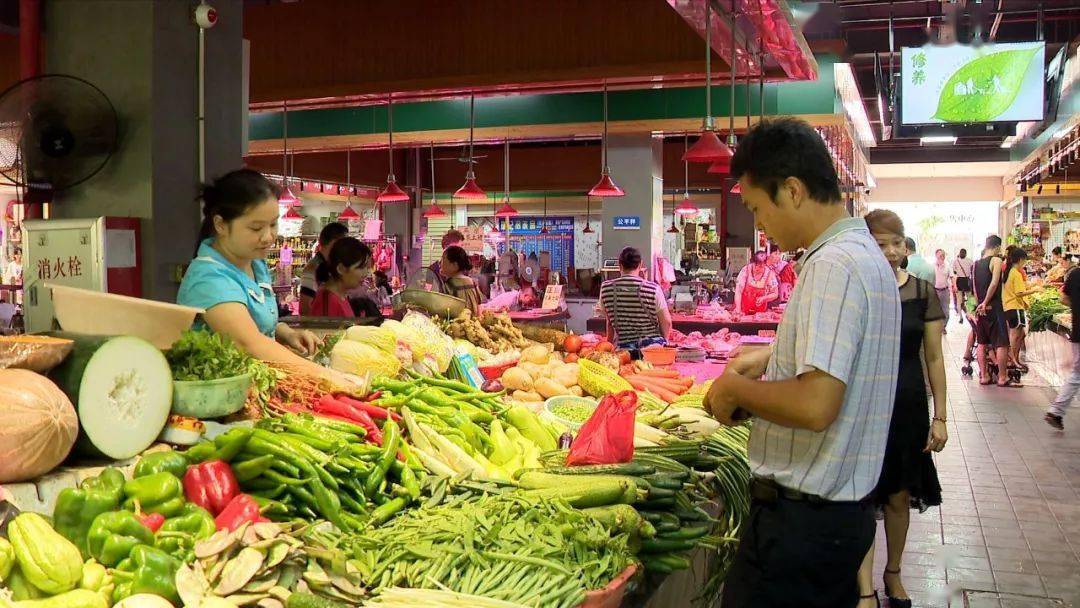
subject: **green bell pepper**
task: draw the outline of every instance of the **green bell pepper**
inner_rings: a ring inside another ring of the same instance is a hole
[[[165,598],[175,605],[179,605],[180,601],[175,584],[175,575],[180,566],[180,562],[162,551],[146,545],[139,545],[133,549],[129,558],[120,563],[113,572],[113,577],[116,584],[113,594],[113,601],[118,602],[132,595],[143,593],[155,594]]]
[[[172,450],[155,452],[142,457],[135,465],[133,478],[141,478],[161,472],[167,472],[182,480],[189,465],[188,459],[183,453]]]
[[[216,526],[214,518],[209,512],[192,503],[188,503],[180,515],[166,520],[157,533],[154,546],[172,556],[187,562],[193,557],[193,551],[195,543],[211,536],[216,532]]]
[[[98,516],[93,522],[88,537],[88,547],[92,557],[105,566],[113,567],[128,557],[134,547],[141,545],[151,545],[155,542],[154,533],[140,522],[137,516],[128,511],[112,511]]]
[[[167,472],[159,472],[147,476],[133,479],[126,482],[123,489],[126,496],[123,507],[129,510],[134,510],[137,502],[142,511],[146,513],[157,513],[167,518],[175,516],[183,509],[185,502],[184,492],[180,479]]]
[[[14,548],[6,538],[0,536],[0,583],[2,583],[9,575],[15,563],[15,557]]]
[[[122,495],[125,478],[119,469],[109,467],[96,477],[85,480],[79,488],[66,488],[59,493],[53,515],[53,524],[56,531],[76,545],[85,560],[90,556],[87,545],[87,538],[90,527],[96,517],[100,514],[118,509]]]

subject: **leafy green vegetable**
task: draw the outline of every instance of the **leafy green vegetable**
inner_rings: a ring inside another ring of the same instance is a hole
[[[252,358],[236,346],[228,337],[221,334],[200,330],[190,330],[183,333],[181,338],[165,353],[175,380],[184,381],[203,381],[236,376],[248,373]]]
[[[1029,65],[1039,48],[996,52],[970,61],[955,72],[946,82],[942,90],[934,118],[947,122],[980,122],[991,121],[1011,106],[1019,93]]]
[[[1070,310],[1061,301],[1059,291],[1051,288],[1029,297],[1030,307],[1028,312],[1029,324],[1029,332],[1036,332],[1048,330],[1048,325],[1055,315]]]

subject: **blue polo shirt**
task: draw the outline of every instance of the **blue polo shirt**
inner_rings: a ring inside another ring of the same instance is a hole
[[[212,246],[213,238],[201,242],[197,256],[190,265],[182,281],[177,298],[178,304],[209,310],[218,304],[236,302],[246,306],[253,320],[261,333],[273,338],[278,320],[278,311],[276,297],[272,287],[272,277],[264,260],[255,260],[252,264],[254,279],[245,272],[230,262]],[[200,317],[195,324],[195,328],[206,328],[205,322]]]

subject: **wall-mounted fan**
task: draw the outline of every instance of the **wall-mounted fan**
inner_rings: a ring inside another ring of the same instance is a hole
[[[87,81],[68,75],[44,75],[20,81],[0,94],[0,172],[7,180],[24,189],[27,200],[50,201],[54,192],[62,191],[89,179],[102,169],[116,149],[118,134],[118,120],[115,108],[102,91]]]

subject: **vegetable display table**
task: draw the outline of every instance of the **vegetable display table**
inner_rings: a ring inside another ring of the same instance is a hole
[[[527,310],[517,311],[512,311],[507,313],[512,321],[518,323],[549,324],[553,324],[560,323],[571,317],[567,310],[552,310],[536,308]]]
[[[760,331],[776,331],[778,323],[774,322],[735,322],[707,321],[698,316],[678,314],[672,314],[673,328],[685,334],[696,331],[704,334],[713,333],[725,328],[743,335],[755,335]],[[601,334],[606,330],[605,320],[600,317],[591,317],[587,323],[587,330],[593,332]]]

